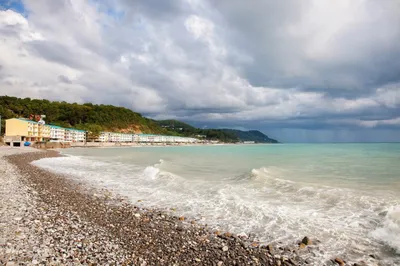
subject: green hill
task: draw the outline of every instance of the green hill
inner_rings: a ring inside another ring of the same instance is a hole
[[[126,108],[109,105],[97,105],[90,103],[81,104],[25,98],[23,99],[15,97],[4,96],[0,96],[0,114],[2,118],[2,130],[1,134],[4,134],[5,128],[5,120],[10,118],[21,117],[28,118],[31,114],[36,115],[46,115],[45,119],[46,123],[60,126],[68,128],[72,127],[89,131],[95,134],[101,131],[106,131],[130,133],[147,133],[171,135],[194,137],[209,140],[218,140],[224,142],[234,142],[250,140],[258,142],[276,142],[258,131],[251,131],[247,132],[227,129],[200,129],[183,122],[175,120],[166,120],[158,121],[147,118],[138,113]]]
[[[144,117],[140,114],[132,111],[126,108],[109,105],[96,105],[89,103],[82,104],[62,102],[24,98],[24,99],[6,96],[0,96],[0,114],[2,117],[2,130],[4,133],[4,120],[15,117],[29,117],[31,114],[46,115],[46,123],[67,127],[72,127],[92,131],[110,131],[151,133],[164,134],[169,133],[152,120]]]
[[[203,138],[209,140],[219,140],[223,142],[238,142],[239,140],[237,136],[228,132],[226,132],[220,129],[202,129],[196,128],[186,123],[180,121],[174,120],[163,120],[159,121],[154,121],[163,128],[171,132],[185,136],[190,137]]]

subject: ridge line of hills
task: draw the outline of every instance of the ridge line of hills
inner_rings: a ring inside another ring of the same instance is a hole
[[[2,127],[2,131],[0,135],[4,134],[5,128],[5,120],[10,118],[21,117],[28,117],[32,114],[42,114],[46,115],[46,123],[60,126],[68,128],[74,127],[74,128],[86,130],[95,135],[103,131],[110,131],[126,133],[138,133],[159,134],[203,138],[209,140],[217,140],[223,142],[233,142],[253,141],[257,143],[278,143],[278,141],[270,138],[261,132],[256,130],[245,131],[230,129],[202,129],[194,127],[186,123],[176,120],[155,120],[144,117],[139,113],[134,112],[127,108],[110,105],[86,103],[82,104],[35,99],[4,96],[0,96],[0,112]]]

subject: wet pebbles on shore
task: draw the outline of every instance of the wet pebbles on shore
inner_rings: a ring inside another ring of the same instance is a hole
[[[106,190],[101,190],[77,183],[66,177],[51,173],[33,166],[30,162],[41,158],[59,156],[58,152],[49,151],[13,155],[0,158],[0,167],[3,184],[1,194],[2,199],[1,220],[2,230],[0,264],[9,265],[17,265],[21,262],[25,264],[58,265],[232,265],[307,265],[302,254],[311,253],[308,246],[279,248],[269,245],[263,246],[253,240],[228,233],[213,232],[205,226],[185,218],[168,215],[161,210],[151,210],[140,208],[131,204],[125,199]]]

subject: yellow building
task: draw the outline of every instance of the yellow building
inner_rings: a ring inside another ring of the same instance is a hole
[[[20,141],[45,141],[50,139],[50,134],[51,128],[47,125],[40,124],[37,122],[21,118],[14,118],[6,120],[6,124],[5,135],[7,137],[16,137],[20,138]]]

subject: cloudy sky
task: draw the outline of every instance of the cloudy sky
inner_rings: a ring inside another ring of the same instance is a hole
[[[0,0],[0,94],[82,103],[87,102],[112,104],[126,107],[156,119],[176,118],[201,127],[228,127],[242,129],[259,129],[270,136],[286,142],[363,141],[400,141],[400,0],[288,0],[282,1],[270,0],[59,0]]]

